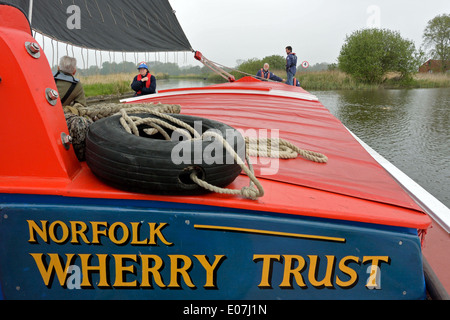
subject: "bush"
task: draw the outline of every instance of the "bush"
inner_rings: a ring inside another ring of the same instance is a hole
[[[339,69],[351,75],[358,80],[369,83],[381,83],[388,72],[399,72],[402,77],[408,78],[417,69],[418,65],[416,58],[416,50],[413,42],[402,38],[398,32],[382,29],[364,29],[355,32],[351,35],[347,37],[338,58]]]
[[[443,14],[437,16],[428,22],[427,26],[424,32],[423,38],[425,47],[431,50],[429,52],[433,58],[443,61],[441,71],[444,72],[447,70],[448,65],[448,61],[450,58],[450,14]]]

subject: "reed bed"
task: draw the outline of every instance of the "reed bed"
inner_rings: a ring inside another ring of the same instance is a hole
[[[431,73],[433,74],[425,73],[419,73],[414,76],[414,80],[420,83],[421,87],[426,88],[446,87],[450,87],[450,72],[446,72],[448,73]]]
[[[132,81],[137,74],[138,73],[119,73],[115,74],[105,75],[79,76],[80,80],[83,85],[86,97],[100,96],[111,95],[120,95],[132,92],[131,85]],[[165,79],[169,78],[167,74],[159,73],[154,75],[157,80]]]
[[[450,87],[450,73],[443,74],[441,73],[428,74],[418,73],[407,79],[401,79],[398,74],[392,73],[387,75],[382,84],[369,84],[357,81],[347,74],[338,70],[330,70],[326,71],[306,72],[298,72],[296,76],[299,80],[302,87],[306,90],[360,90],[384,88],[431,88]],[[84,86],[86,97],[110,95],[120,95],[128,93],[132,91],[130,86],[133,79],[136,74],[132,73],[120,73],[108,75],[98,75],[79,77]],[[202,75],[200,78],[213,82],[225,82],[225,80],[218,75],[212,74],[210,75]],[[287,78],[284,70],[270,70],[283,79]],[[159,73],[154,76],[159,80],[171,78],[166,74]],[[233,72],[238,79],[244,76],[243,74],[236,74]],[[182,78],[189,78],[187,75]],[[192,78],[199,78],[198,75]]]

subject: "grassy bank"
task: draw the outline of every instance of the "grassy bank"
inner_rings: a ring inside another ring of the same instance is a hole
[[[305,90],[355,90],[376,89],[380,88],[391,89],[425,88],[435,88],[450,87],[450,74],[424,74],[420,73],[413,75],[411,79],[402,79],[396,74],[388,74],[381,84],[369,84],[357,81],[347,74],[338,70],[334,70],[332,71],[302,72],[298,72],[296,76]],[[274,71],[275,74],[285,79],[286,76],[284,71]]]
[[[368,84],[356,81],[348,75],[337,70],[331,71],[305,72],[297,72],[297,77],[305,90],[361,90],[382,88],[391,89],[418,88],[429,88],[450,87],[450,74],[416,74],[410,79],[401,79],[395,74],[389,74],[382,84]],[[125,74],[99,75],[84,77],[80,77],[85,89],[85,93],[87,97],[111,95],[121,95],[132,92],[130,85],[133,79],[136,74]],[[224,79],[219,76],[214,74],[202,75],[188,75],[171,77],[166,74],[159,73],[154,76],[159,80],[172,78],[195,79],[205,79],[212,82],[224,82]],[[277,75],[282,78],[286,78],[285,70],[271,70]],[[233,73],[237,79],[245,75]]]
[[[100,96],[111,95],[121,95],[132,92],[131,85],[132,81],[137,74],[138,73],[119,73],[121,74],[100,75],[88,76],[84,77],[80,77],[80,81],[82,82],[84,89],[86,97]],[[157,80],[167,79],[170,77],[166,74],[159,73],[155,75]]]
[[[359,82],[355,80],[347,74],[340,71],[319,71],[317,72],[301,72],[297,73],[297,77],[299,80],[302,87],[306,90],[347,90],[370,89],[375,86]]]

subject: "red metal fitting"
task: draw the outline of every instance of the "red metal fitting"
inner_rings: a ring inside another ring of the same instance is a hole
[[[199,61],[201,61],[203,56],[202,57],[202,53],[198,51],[195,51],[195,53],[194,58]]]

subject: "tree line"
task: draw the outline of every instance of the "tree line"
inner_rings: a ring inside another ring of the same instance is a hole
[[[79,68],[77,73],[83,76],[100,75],[105,75],[121,73],[137,73],[137,67],[136,63],[132,62],[124,61],[119,63],[106,61],[102,63],[101,67],[95,65],[88,68],[84,69]],[[161,73],[170,75],[174,76],[185,75],[199,75],[208,73],[209,69],[205,67],[195,66],[188,66],[180,67],[177,63],[169,62],[150,61],[148,64],[149,68],[152,72],[156,74]]]

